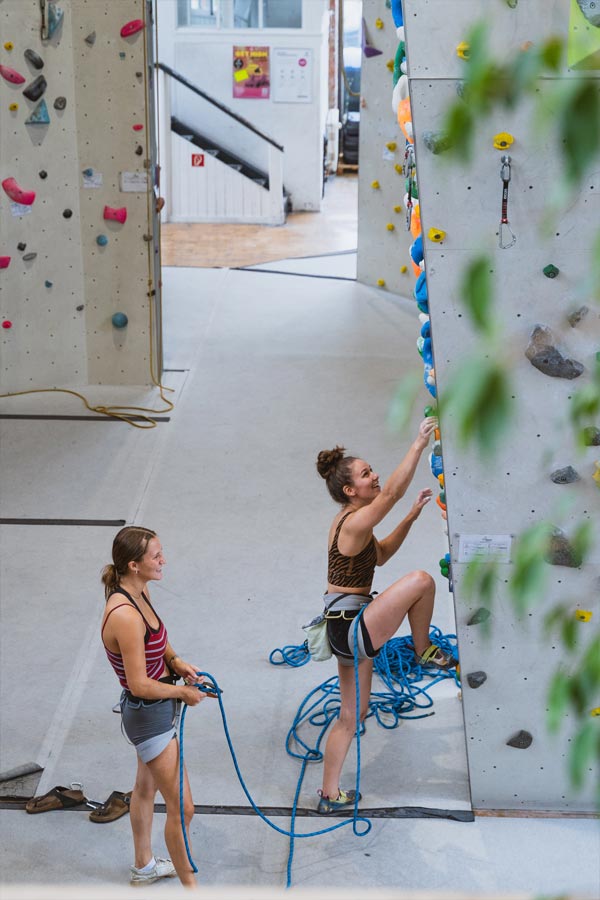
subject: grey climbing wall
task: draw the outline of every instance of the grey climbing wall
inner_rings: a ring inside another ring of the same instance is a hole
[[[43,39],[41,0],[4,0],[0,5],[0,179],[10,190],[0,189],[0,254],[7,266],[0,271],[1,392],[92,384],[149,384],[161,365],[155,314],[159,301],[154,273],[158,234],[152,220],[155,197],[147,98],[152,74],[146,63],[146,42],[152,29],[128,23],[146,22],[146,0],[58,0],[44,4],[50,33]]]
[[[600,159],[548,233],[541,230],[547,201],[564,175],[553,134],[536,129],[530,101],[512,111],[495,113],[480,129],[470,164],[450,166],[425,146],[423,134],[441,129],[445,111],[468,64],[455,50],[481,15],[491,24],[491,45],[500,54],[555,34],[567,36],[572,5],[568,0],[530,0],[520,3],[467,0],[452,5],[443,0],[404,0],[410,91],[437,390],[442,398],[457,363],[478,346],[460,295],[461,276],[466,262],[483,250],[491,255],[495,287],[494,311],[503,329],[501,346],[488,350],[507,359],[513,378],[511,397],[518,415],[508,439],[492,461],[481,461],[473,451],[459,449],[455,417],[449,414],[443,418],[442,442],[449,538],[463,686],[464,711],[473,807],[481,809],[592,810],[592,795],[570,790],[566,761],[574,733],[574,722],[568,716],[558,736],[547,733],[547,686],[558,665],[571,665],[559,640],[543,636],[543,618],[557,603],[568,603],[577,624],[577,655],[584,651],[592,626],[600,615],[600,492],[593,478],[600,455],[599,446],[576,447],[568,425],[569,403],[574,391],[589,382],[600,351],[600,308],[587,294],[583,275],[590,270],[592,240],[600,223]],[[542,520],[556,525],[568,540],[578,523],[592,523],[596,548],[582,566],[565,551],[548,565],[549,586],[530,612],[517,618],[506,589],[515,536]],[[482,624],[469,624],[481,604],[463,590],[465,569],[473,554],[495,548],[501,559],[486,639]],[[507,216],[517,241],[503,250],[499,245],[502,191],[501,158],[504,152],[512,157]],[[592,78],[600,91],[600,69],[565,69],[561,78]],[[540,80],[538,94],[550,108],[556,84]],[[515,140],[507,151],[494,148],[494,135],[508,132]],[[543,360],[553,357],[558,366],[550,375]],[[572,472],[553,474],[570,466],[579,478],[571,482]],[[537,326],[537,340],[525,356]],[[429,238],[432,228],[443,241]],[[484,671],[486,679],[470,677]]]
[[[398,38],[390,9],[384,0],[362,0],[366,40],[372,49],[366,52],[382,51],[376,55],[366,55],[363,50],[361,73],[361,104],[360,117],[357,279],[365,284],[376,285],[383,280],[382,288],[401,295],[410,295],[415,281],[408,253],[412,238],[406,227],[405,180],[402,171],[405,141],[392,108],[393,73],[392,68],[398,44]]]

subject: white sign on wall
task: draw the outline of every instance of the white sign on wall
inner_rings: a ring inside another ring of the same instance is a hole
[[[509,563],[511,557],[512,535],[508,534],[459,534],[458,553],[458,562],[470,562],[474,560],[484,561],[491,560],[503,563]]]
[[[312,75],[313,71],[312,50],[308,49],[277,48],[272,50],[271,73],[271,82],[272,100],[276,102],[301,103],[310,103],[312,99]]]

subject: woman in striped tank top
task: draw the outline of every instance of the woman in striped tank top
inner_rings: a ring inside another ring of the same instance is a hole
[[[177,700],[195,707],[206,695],[193,686],[204,680],[196,676],[197,667],[183,661],[170,645],[164,624],[152,606],[147,586],[149,581],[160,581],[165,560],[160,542],[155,532],[142,527],[126,526],[115,536],[112,550],[113,562],[104,568],[102,578],[105,588],[106,604],[101,635],[107,656],[123,688],[121,698],[122,728],[129,741],[135,745],[138,758],[136,780],[130,803],[130,819],[133,835],[135,862],[131,869],[130,883],[138,885],[177,875],[183,884],[192,888],[196,883],[187,855],[180,822],[179,785],[179,758],[177,734],[174,726]],[[152,823],[156,791],[162,793],[166,806],[165,838],[171,859],[154,858],[151,845]],[[184,816],[188,833],[194,809],[186,771],[184,777]]]
[[[422,509],[431,500],[432,490],[421,490],[407,515],[387,537],[377,541],[372,532],[405,493],[413,479],[417,465],[437,425],[436,417],[428,417],[421,422],[417,436],[404,459],[381,488],[378,476],[364,459],[344,455],[344,447],[321,451],[318,456],[317,471],[326,481],[330,496],[342,507],[331,525],[328,544],[328,584],[325,600],[328,635],[333,652],[337,658],[341,701],[340,714],[329,734],[324,755],[323,787],[320,791],[319,813],[326,814],[354,805],[356,792],[340,790],[339,783],[342,767],[356,729],[356,700],[354,667],[354,619],[362,607],[366,607],[360,619],[357,634],[358,671],[362,721],[367,715],[371,689],[373,659],[382,647],[395,633],[408,614],[416,656],[422,664],[447,669],[457,662],[429,643],[429,630],[434,605],[435,581],[426,571],[412,571],[373,598],[371,590],[375,566],[382,566],[397,552]]]

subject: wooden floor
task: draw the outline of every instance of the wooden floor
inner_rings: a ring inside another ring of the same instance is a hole
[[[284,226],[170,223],[162,226],[162,265],[167,266],[202,267],[213,268],[247,266],[290,258],[313,256],[357,249],[357,174],[329,176],[326,184],[321,213],[306,212],[290,213]]]

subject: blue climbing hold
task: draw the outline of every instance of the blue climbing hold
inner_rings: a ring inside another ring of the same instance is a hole
[[[430,336],[423,339],[422,355],[424,362],[427,367],[432,368],[433,366],[433,361],[432,342]]]
[[[83,176],[88,177],[88,178],[93,176],[93,169],[91,168],[87,168],[82,171]]]
[[[423,323],[420,333],[423,338],[431,338],[431,330],[430,321],[429,319]]]
[[[97,244],[100,246],[106,246],[108,243],[108,238],[107,236],[103,234],[99,234],[96,239]]]
[[[410,249],[410,254],[413,261],[418,265],[422,262],[424,257],[423,250],[423,239],[421,233],[417,238],[411,246]]]
[[[401,0],[391,0],[392,15],[395,27],[397,28],[403,26],[404,22],[403,19],[403,15],[402,4]]]
[[[47,6],[47,36],[50,40],[62,22],[64,15],[64,11],[53,3],[49,3]]]
[[[46,102],[43,98],[34,110],[29,117],[24,121],[26,125],[50,124],[50,118]]]
[[[122,312],[115,312],[112,317],[112,323],[115,328],[123,328],[127,326],[128,322],[128,318],[126,314]]]

